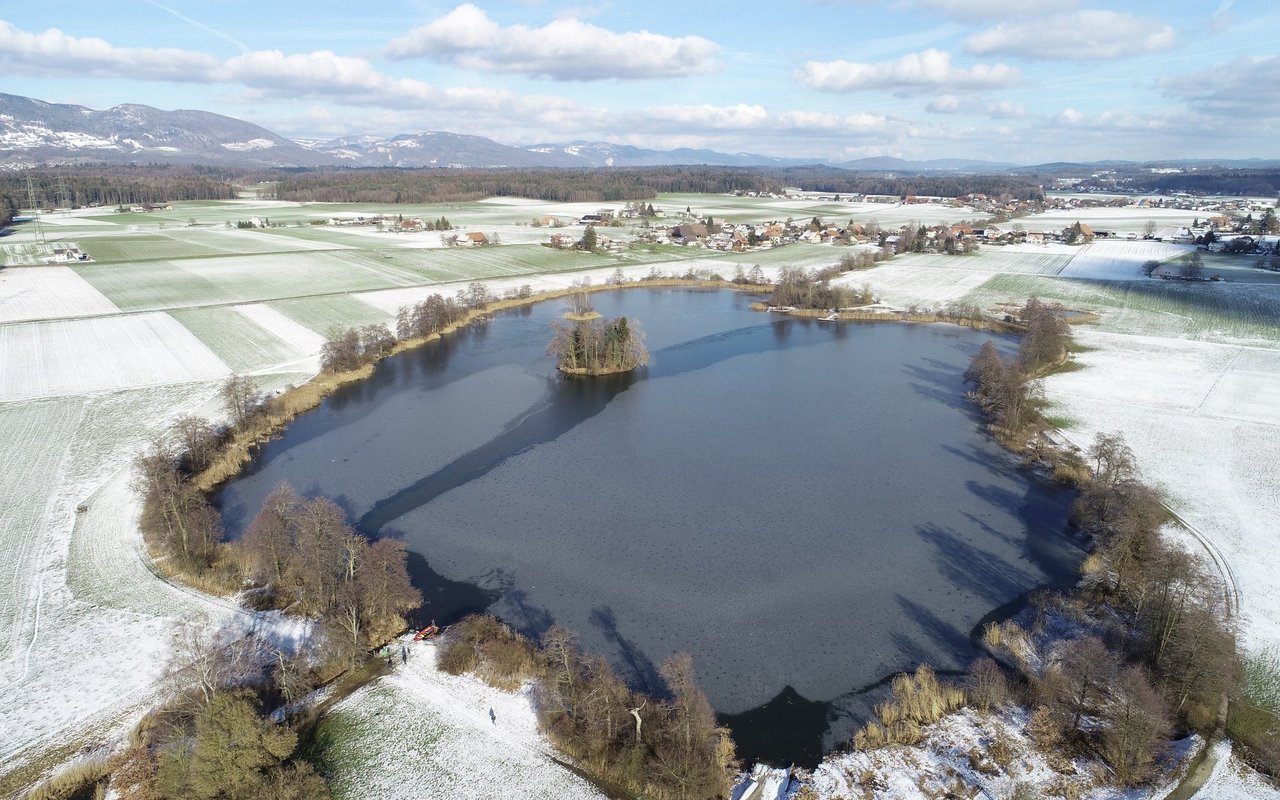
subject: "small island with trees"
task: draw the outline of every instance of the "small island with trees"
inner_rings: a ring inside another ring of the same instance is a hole
[[[553,337],[548,347],[548,354],[556,359],[558,369],[564,374],[595,376],[628,372],[648,363],[649,358],[642,331],[625,317],[606,319],[598,316],[569,322],[552,322]]]

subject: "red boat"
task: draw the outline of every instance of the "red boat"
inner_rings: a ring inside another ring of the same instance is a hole
[[[414,637],[415,641],[429,640],[437,636],[441,630],[438,626],[433,623],[417,632]]]

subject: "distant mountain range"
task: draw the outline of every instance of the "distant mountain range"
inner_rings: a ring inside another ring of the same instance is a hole
[[[95,163],[170,163],[254,167],[473,167],[577,167],[582,168],[685,165],[749,167],[790,167],[820,165],[869,172],[922,173],[979,173],[1053,171],[1074,168],[1105,168],[1109,165],[1138,166],[1132,162],[1102,162],[1092,165],[1064,163],[1032,167],[978,160],[956,159],[913,161],[883,157],[841,161],[779,158],[754,154],[691,149],[657,150],[600,142],[547,143],[521,147],[502,144],[483,137],[436,131],[391,136],[349,136],[331,140],[289,139],[246,121],[207,112],[190,110],[165,111],[133,103],[100,111],[77,105],[47,103],[36,99],[0,93],[0,168]],[[1212,162],[1221,166],[1269,167],[1280,164],[1275,161]],[[1176,161],[1168,164],[1183,165],[1206,162]]]

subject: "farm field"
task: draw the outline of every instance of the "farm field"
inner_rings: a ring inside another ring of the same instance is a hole
[[[131,387],[218,379],[229,373],[227,366],[189,331],[168,315],[160,313],[15,324],[0,327],[0,402],[82,394]]]
[[[1123,241],[1097,240],[1092,243],[1081,246],[1061,273],[1063,277],[1103,280],[1133,280],[1142,276],[1140,266],[1148,260],[1165,261],[1191,252],[1195,248],[1185,245],[1178,245],[1155,241]]]
[[[77,268],[77,273],[123,310],[134,311],[182,308],[195,306],[252,302],[305,295],[365,290],[407,285],[413,280],[388,269],[377,269],[372,264],[352,260],[341,251],[302,254],[221,257],[120,264],[91,264]]]
[[[976,285],[961,300],[987,308],[1009,303],[1018,303],[1031,296],[1063,303],[1073,308],[1096,311],[1101,315],[1100,330],[1137,335],[1160,335],[1179,338],[1235,341],[1262,346],[1274,346],[1280,339],[1280,286],[1221,283],[1188,284],[1149,279],[1133,281],[1103,281],[1002,274]]]
[[[49,318],[118,313],[120,309],[66,265],[0,270],[0,323]]]
[[[316,333],[323,335],[336,326],[360,326],[379,323],[393,324],[393,316],[359,299],[360,295],[332,295],[326,296],[276,301],[266,304]]]
[[[1024,247],[990,247],[981,247],[976,253],[962,256],[953,256],[942,254],[902,254],[894,259],[909,267],[927,267],[943,269],[1045,275],[1049,276],[1058,275],[1072,262],[1077,254],[1070,248]]]
[[[1198,218],[1203,220],[1208,214],[1204,213],[1177,209],[1126,207],[1089,207],[1076,209],[1055,209],[1024,217],[1019,220],[1028,231],[1061,230],[1079,221],[1097,230],[1115,231],[1121,233],[1142,233],[1147,222],[1152,221],[1161,229],[1169,227],[1189,226]]]
[[[170,314],[223,361],[234,372],[249,372],[302,357],[304,353],[261,325],[245,325],[246,316],[236,307],[216,307],[178,310]]]
[[[1084,447],[1098,432],[1123,431],[1145,476],[1166,490],[1169,506],[1221,552],[1232,570],[1241,598],[1241,633],[1248,647],[1263,649],[1280,644],[1280,622],[1272,611],[1280,601],[1280,556],[1267,543],[1280,516],[1280,420],[1268,412],[1280,396],[1280,348],[1261,349],[1232,344],[1189,341],[1078,330],[1077,338],[1091,350],[1076,357],[1085,368],[1049,377],[1044,384],[1054,414],[1061,413],[1075,421],[1065,433],[1071,441]]]

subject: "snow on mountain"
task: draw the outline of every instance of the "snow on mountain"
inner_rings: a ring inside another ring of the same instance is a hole
[[[143,105],[127,104],[100,111],[76,105],[55,104],[9,94],[0,94],[0,164],[169,162],[222,164],[246,166],[313,166],[332,163],[331,157],[317,154],[256,125],[225,116],[192,110],[166,111]]]

